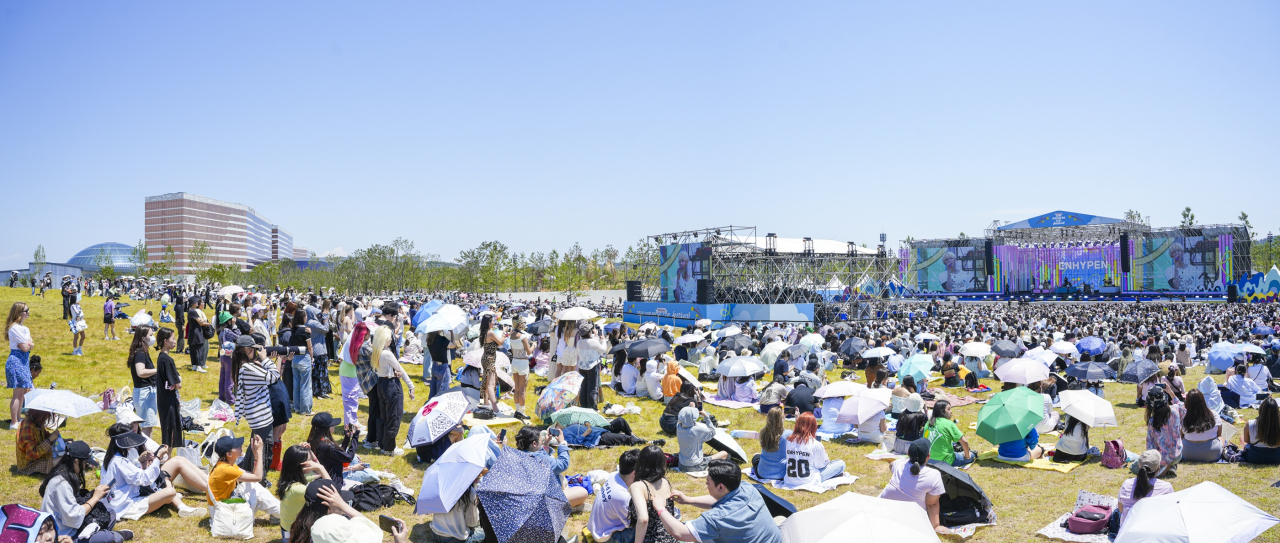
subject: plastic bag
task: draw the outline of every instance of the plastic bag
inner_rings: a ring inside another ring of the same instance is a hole
[[[208,419],[229,422],[234,420],[234,413],[232,407],[219,399],[214,399],[209,411]]]
[[[196,423],[204,423],[204,415],[201,409],[201,400],[198,398],[194,398],[184,401],[180,401],[180,416],[185,417],[191,417]]]

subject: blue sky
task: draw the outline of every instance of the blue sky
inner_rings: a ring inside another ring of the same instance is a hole
[[[0,238],[0,269],[22,266],[40,243],[55,262],[101,240],[134,243],[142,234],[144,196],[182,190],[246,204],[292,231],[298,244],[320,251],[356,249],[404,235],[422,250],[450,257],[485,240],[498,239],[517,251],[628,245],[644,235],[728,224],[758,226],[761,232],[867,242],[887,231],[891,240],[979,234],[994,219],[1014,221],[1058,209],[1115,217],[1134,207],[1160,225],[1174,225],[1187,204],[1204,223],[1232,222],[1243,209],[1259,230],[1280,232],[1280,151],[1280,4],[1273,2],[1080,2],[1063,4],[972,2],[415,2],[357,5],[347,2],[12,2],[0,6],[0,172],[8,233]]]

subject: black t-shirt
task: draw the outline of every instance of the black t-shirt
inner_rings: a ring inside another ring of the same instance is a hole
[[[134,388],[156,387],[156,381],[155,375],[144,378],[139,377],[137,371],[137,364],[142,364],[145,369],[154,369],[154,365],[148,352],[144,349],[134,354],[129,364],[129,369],[132,379]]]
[[[199,329],[200,327],[198,321],[201,317],[200,309],[192,308],[188,310],[187,319],[191,332],[187,339],[189,343],[194,346],[204,345],[208,342]]]
[[[785,402],[785,406],[797,408],[797,413],[809,412],[811,413],[815,411],[815,403],[813,393],[813,389],[807,386],[797,385],[787,396]]]
[[[310,331],[308,327],[302,324],[300,324],[292,328],[289,340],[289,346],[292,346],[305,348],[310,337]]]

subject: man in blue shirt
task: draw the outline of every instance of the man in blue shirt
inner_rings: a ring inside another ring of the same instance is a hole
[[[750,485],[741,485],[741,469],[729,460],[711,460],[708,465],[706,484],[709,496],[689,497],[679,491],[673,491],[672,498],[678,503],[708,509],[699,518],[683,523],[667,512],[665,500],[654,499],[654,507],[666,530],[679,541],[707,543],[782,543],[781,534],[758,491]]]

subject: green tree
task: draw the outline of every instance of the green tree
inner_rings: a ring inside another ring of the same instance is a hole
[[[151,264],[151,273],[167,281],[172,276],[177,265],[176,253],[171,245],[166,245],[165,250],[160,260]]]
[[[132,248],[130,256],[130,263],[133,264],[136,274],[140,276],[147,274],[147,267],[149,259],[149,251],[144,241],[140,238],[137,244]]]
[[[197,240],[192,246],[188,254],[187,273],[195,276],[198,281],[205,281],[209,280],[207,272],[211,266],[211,262],[213,257],[212,250],[208,243],[202,240]]]
[[[93,263],[99,269],[97,276],[110,281],[116,279],[119,275],[116,270],[112,258],[106,252],[104,248],[100,248],[97,254],[94,256]]]
[[[1124,219],[1125,221],[1137,224],[1145,224],[1145,220],[1140,212],[1136,210],[1131,209],[1124,212]]]
[[[32,263],[34,277],[38,280],[43,276],[44,269],[47,263],[46,254],[45,250],[42,245],[38,245],[37,249],[34,251]]]
[[[1191,209],[1188,205],[1182,212],[1182,220],[1180,226],[1186,228],[1193,227],[1196,225],[1196,221],[1195,216]]]

